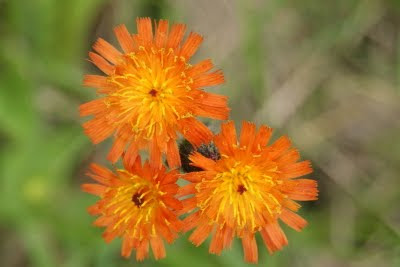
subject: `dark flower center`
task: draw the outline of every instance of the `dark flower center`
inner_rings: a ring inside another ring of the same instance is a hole
[[[137,207],[141,207],[141,205],[142,205],[144,201],[141,197],[141,194],[139,193],[135,193],[132,197],[132,201]]]
[[[237,189],[237,191],[241,196],[244,192],[248,191],[247,190],[244,185],[240,184]]]
[[[153,89],[152,88],[149,92],[150,95],[154,97],[157,95],[157,90]]]

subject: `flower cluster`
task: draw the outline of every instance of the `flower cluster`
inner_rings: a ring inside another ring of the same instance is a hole
[[[289,243],[279,224],[280,220],[298,232],[308,223],[296,213],[301,206],[295,201],[316,200],[318,193],[316,180],[298,178],[313,172],[309,161],[299,161],[299,152],[291,146],[290,140],[285,136],[268,145],[273,130],[264,125],[257,129],[251,122],[243,122],[238,139],[233,121],[222,123],[220,133],[215,135],[196,117],[204,117],[221,120],[228,119],[227,97],[204,91],[205,87],[219,85],[225,81],[221,70],[215,70],[211,60],[207,59],[193,64],[188,63],[204,39],[193,31],[184,39],[186,25],[176,23],[170,27],[168,21],[161,20],[153,26],[150,18],[137,18],[137,34],[131,34],[124,25],[117,26],[114,31],[122,51],[117,49],[103,39],[98,39],[89,55],[91,61],[104,75],[85,75],[83,86],[96,88],[100,97],[80,106],[80,116],[92,116],[83,126],[85,132],[96,145],[111,136],[115,139],[107,158],[114,164],[121,158],[124,168],[113,171],[95,164],[91,165],[88,175],[98,183],[81,185],[83,190],[101,198],[87,210],[90,214],[99,216],[93,224],[107,228],[102,237],[108,242],[119,236],[123,239],[121,255],[128,258],[132,250],[136,250],[136,259],[140,261],[148,256],[150,246],[156,260],[165,257],[164,240],[171,244],[180,233],[194,229],[188,240],[198,247],[211,235],[209,253],[218,254],[230,247],[235,235],[242,240],[244,257],[247,262],[257,263],[258,251],[255,236],[258,231],[271,254]],[[149,152],[149,159],[143,163],[138,153],[143,150]],[[190,182],[181,188],[175,183],[181,178]],[[179,147],[177,142],[180,135],[186,140]],[[178,172],[182,164],[183,173]],[[182,221],[180,215],[186,215]]]

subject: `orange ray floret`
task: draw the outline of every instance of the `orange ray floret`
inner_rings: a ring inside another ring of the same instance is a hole
[[[95,164],[91,164],[91,172],[87,174],[97,182],[93,184],[83,184],[82,189],[86,192],[99,196],[100,200],[88,209],[89,213],[93,215],[101,215],[95,220],[94,225],[106,227],[103,237],[105,241],[109,242],[117,237],[123,237],[121,256],[129,257],[132,250],[136,250],[136,260],[141,261],[148,256],[150,246],[156,259],[164,258],[166,254],[163,240],[171,243],[177,238],[182,226],[177,216],[177,212],[182,209],[182,203],[174,197],[179,189],[176,184],[179,174],[177,170],[166,172],[165,167],[154,169],[147,161],[142,167],[140,155],[132,165],[126,160],[124,161],[125,169],[119,169],[114,173],[108,169]]]
[[[184,206],[182,212],[193,212],[183,220],[183,228],[185,232],[195,228],[189,238],[192,243],[198,246],[210,235],[212,236],[209,252],[215,254],[220,254],[222,250],[230,247],[234,237],[238,236],[242,241],[245,260],[255,264],[258,260],[258,253],[255,235],[258,231],[270,253],[279,250],[288,243],[287,239],[278,222],[278,218],[295,230],[300,231],[307,223],[304,219],[295,213],[300,206],[295,200],[305,201],[316,200],[318,193],[316,180],[307,179],[294,179],[313,172],[309,161],[298,162],[299,154],[297,150],[291,147],[291,141],[284,136],[271,145],[266,146],[272,133],[272,128],[262,125],[257,132],[254,124],[247,122],[243,122],[239,141],[237,140],[235,128],[233,122],[229,122],[222,125],[220,134],[216,135],[213,140],[221,156],[218,160],[209,159],[197,152],[191,154],[189,158],[194,166],[199,167],[203,171],[187,173],[184,178],[192,183],[179,189],[179,196],[193,196],[182,201]]]
[[[98,39],[89,55],[91,62],[104,72],[105,76],[93,75],[86,75],[83,82],[84,86],[95,87],[103,97],[80,105],[80,115],[95,117],[83,124],[84,131],[96,145],[114,133],[115,140],[107,159],[115,163],[124,151],[131,162],[135,160],[139,150],[149,148],[152,166],[161,167],[161,155],[166,154],[169,167],[177,167],[181,164],[176,141],[179,132],[195,146],[211,141],[212,133],[206,126],[196,119],[197,116],[219,119],[227,119],[229,111],[227,104],[227,97],[221,95],[205,92],[202,88],[221,84],[225,81],[222,72],[218,70],[210,73],[213,67],[211,60],[205,60],[193,65],[189,64],[189,60],[197,50],[203,39],[198,33],[190,33],[186,40],[182,42],[186,27],[182,24],[174,24],[168,32],[168,21],[160,20],[153,31],[150,18],[137,18],[137,34],[131,35],[123,24],[114,29],[118,41],[122,49],[122,53],[103,39]]]

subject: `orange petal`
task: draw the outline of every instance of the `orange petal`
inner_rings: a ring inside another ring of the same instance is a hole
[[[170,171],[160,179],[160,184],[162,185],[167,184],[171,184],[169,183],[175,184],[175,183],[181,174],[180,174],[178,170],[172,170],[174,171]]]
[[[100,98],[100,99],[93,100],[89,102],[83,104],[79,106],[79,112],[81,117],[88,116],[94,114],[98,114],[104,112],[104,111],[106,108],[106,106],[104,102],[104,98]]]
[[[115,178],[116,178],[116,176],[113,172],[106,168],[94,163],[93,163],[91,164],[90,165],[90,170],[94,173],[102,177],[103,177],[108,180]]]
[[[182,226],[183,224],[182,230],[184,233],[192,229],[198,225],[199,225],[199,220],[201,216],[199,211],[194,213],[193,213],[189,215],[182,221]]]
[[[190,197],[192,198],[188,198],[181,201],[183,205],[183,208],[177,213],[180,215],[187,213],[193,210],[197,207],[197,201],[195,197]]]
[[[174,195],[178,192],[179,186],[177,184],[173,183],[174,184],[165,184],[160,186],[160,190],[170,194],[173,195]],[[153,177],[152,175],[151,177]]]
[[[163,258],[166,256],[165,247],[164,247],[162,239],[157,235],[155,236],[153,236],[150,240],[151,247],[153,252],[153,254],[156,260]]]
[[[121,47],[125,53],[129,53],[134,51],[135,49],[135,45],[131,36],[131,35],[128,30],[124,24],[122,24],[114,28],[114,32],[116,36]]]
[[[107,121],[103,118],[96,118],[94,119],[84,123],[83,126],[85,132],[90,138],[94,144],[100,143],[102,141],[108,137],[113,133],[114,129],[108,125]]]
[[[128,147],[124,155],[123,159],[124,165],[127,170],[131,170],[132,169],[131,166],[133,166],[138,157],[138,150],[137,145],[133,140]]]
[[[207,179],[212,173],[213,172],[204,171],[200,171],[202,172],[195,172],[187,173],[183,175],[182,174],[182,179],[184,179],[190,182],[195,183],[199,182],[203,179]]]
[[[104,58],[97,54],[93,52],[89,52],[89,58],[90,58],[92,63],[96,66],[103,72],[108,75],[110,75],[113,73],[114,69],[115,68],[104,59]]]
[[[245,260],[246,262],[253,263],[257,263],[258,259],[258,255],[257,244],[255,239],[254,234],[250,233],[246,233],[242,238],[242,243]]]
[[[167,154],[166,152],[168,164],[170,168],[175,168],[180,166],[181,165],[181,161],[177,144],[175,140],[171,138],[168,142],[167,145]]]
[[[225,81],[223,73],[221,70],[217,70],[217,71],[209,73],[204,74],[195,79],[194,78],[194,82],[192,86],[194,88],[200,88],[218,85],[224,83]]]
[[[106,191],[107,189],[108,188],[102,185],[96,184],[82,184],[81,187],[81,189],[85,192],[95,195],[102,196]]]
[[[168,38],[168,21],[166,20],[160,20],[157,26],[155,37],[155,45],[159,48],[161,48],[165,46]]]
[[[193,145],[197,147],[204,143],[209,143],[207,142],[211,141],[213,135],[209,128],[205,126],[205,125],[196,119],[192,117],[188,118],[187,118],[179,120],[178,122],[180,129],[180,130],[185,138]]]
[[[230,122],[223,123],[221,126],[221,137],[225,139],[226,143],[230,144],[231,145],[236,145],[237,143],[237,139],[235,125],[233,121],[228,121]]]
[[[108,229],[104,232],[103,232],[102,236],[105,242],[108,243],[109,243],[117,237],[117,235],[115,231],[108,231]]]
[[[110,181],[107,179],[101,176],[96,175],[91,173],[86,173],[86,175],[90,177],[94,180],[102,184],[102,185],[109,186],[110,186]]]
[[[286,166],[281,168],[280,171],[283,173],[280,175],[281,179],[287,179],[294,178],[309,174],[313,171],[311,166],[311,162],[309,161],[301,161],[303,162],[298,162],[293,164],[287,165]]]
[[[126,146],[128,142],[125,138],[117,137],[112,146],[111,149],[108,154],[107,158],[110,162],[115,163],[121,156],[124,151]]]
[[[180,197],[188,195],[195,194],[196,192],[196,188],[195,190],[196,185],[195,183],[191,183],[180,187],[178,191],[177,197]]]
[[[305,192],[294,192],[286,193],[286,194],[290,199],[300,201],[313,201],[318,199],[318,190],[314,189],[311,191],[312,190]]]
[[[301,205],[294,201],[290,199],[286,199],[285,201],[284,199],[283,206],[292,211],[296,212],[300,209]]]
[[[124,258],[129,258],[131,254],[131,252],[133,248],[133,242],[132,238],[130,238],[128,234],[125,234],[123,238],[121,250],[121,256],[126,257]]]
[[[268,151],[270,151],[268,158],[271,160],[275,160],[280,156],[285,153],[286,150],[290,148],[291,144],[291,143],[290,139],[286,136],[282,136],[277,140],[269,147],[268,146]]]
[[[272,253],[279,250],[284,246],[288,244],[287,238],[286,237],[279,225],[275,222],[276,223],[270,223],[268,224],[260,231],[265,244],[267,247],[270,253]]]
[[[186,72],[188,76],[195,78],[196,78],[207,72],[213,68],[214,66],[210,58],[199,62],[194,65]]]
[[[171,231],[169,227],[166,224],[164,220],[164,218],[162,218],[162,221],[158,221],[157,224],[157,230],[168,243],[172,243],[177,237],[177,235]]]
[[[197,99],[198,103],[198,104],[211,106],[212,107],[226,107],[227,105],[227,100],[228,100],[227,96],[200,91],[201,93],[200,97]]]
[[[281,191],[284,192],[312,192],[317,193],[316,188],[317,190],[317,182],[316,180],[308,179],[296,179],[292,180],[286,180],[281,186]]]
[[[189,155],[189,159],[192,163],[191,165],[201,168],[205,170],[214,170],[214,169],[216,162],[213,160],[204,156],[198,152],[195,152]]]
[[[151,19],[147,17],[145,18],[137,18],[136,20],[137,24],[138,36],[143,45],[147,45],[152,42],[153,38]]]
[[[139,245],[136,250],[136,260],[139,261],[143,261],[147,256],[148,258],[149,246],[149,241],[145,239],[146,240],[141,241]]]
[[[131,37],[134,42],[135,46],[141,45],[140,44],[140,42],[138,34],[132,34]]]
[[[224,242],[225,228],[223,228],[217,227],[217,229],[212,238],[209,249],[209,253],[213,254],[220,255],[223,249]]]
[[[219,120],[225,120],[229,118],[229,114],[230,110],[231,109],[226,106],[216,107],[217,106],[212,106],[205,104],[201,104],[197,102],[197,106],[195,106],[194,114],[198,115],[197,116],[209,118]]]
[[[292,164],[299,160],[300,156],[300,155],[297,149],[290,149],[289,151],[280,157],[277,161],[278,167],[284,167],[284,166]]]
[[[171,28],[171,29],[167,43],[167,48],[173,48],[173,49],[177,48],[181,41],[185,32],[186,26],[183,24],[174,24]]]
[[[84,75],[83,84],[83,86],[87,87],[98,88],[103,88],[108,86],[109,85],[106,77],[97,75]]]
[[[225,228],[224,235],[224,241],[223,248],[230,248],[235,234],[234,230],[232,228],[228,227],[225,224],[224,230]]]
[[[280,219],[286,224],[292,228],[297,231],[301,231],[307,224],[307,221],[297,214],[287,209],[282,209],[282,213],[280,215]]]
[[[216,135],[215,134],[213,142],[218,149],[218,150],[221,155],[221,156],[226,155],[230,155],[233,153],[232,150],[232,144],[228,143],[222,133],[220,133]],[[236,142],[233,144],[236,145]]]
[[[202,223],[204,224],[199,224],[198,226],[192,234],[190,235],[189,240],[196,246],[198,246],[202,244],[209,235],[211,232],[213,228],[213,225],[211,225],[208,223]]]
[[[130,170],[132,170],[132,173],[137,173],[138,175],[142,175],[143,173],[143,167],[144,169],[147,163],[148,166],[148,164],[147,160],[142,168],[142,162],[140,154],[139,156],[138,154],[133,164],[129,166]]]
[[[266,146],[272,134],[272,128],[267,127],[269,126],[262,125],[259,129],[254,139],[253,148],[253,152],[257,151]]]
[[[193,56],[202,42],[203,41],[203,37],[197,33],[191,32],[183,45],[181,49],[180,56],[182,56],[188,59]]]
[[[252,148],[253,143],[254,139],[255,133],[256,128],[254,123],[243,121],[242,123],[242,127],[240,135],[240,146],[243,147]]]
[[[166,205],[174,210],[178,211],[183,209],[183,204],[178,200],[177,199],[167,195],[162,197],[162,200]]]
[[[114,218],[112,217],[108,217],[102,216],[98,218],[93,222],[94,227],[95,226],[97,226],[102,227],[111,225],[114,221]]]
[[[97,203],[93,205],[88,207],[87,210],[90,215],[97,215],[102,213],[102,212],[98,205],[97,204]]]
[[[95,43],[93,46],[93,49],[110,62],[114,64],[116,64],[121,56],[122,56],[121,52],[120,52],[113,46],[102,38],[99,38]]]
[[[150,165],[155,169],[160,169],[162,165],[161,159],[162,155],[157,143],[156,139],[153,139],[153,140],[150,145]]]
[[[196,103],[196,107],[195,114],[198,116],[224,120],[228,118],[230,109],[227,106],[227,97],[221,95],[203,92],[202,91],[200,98],[197,99]]]

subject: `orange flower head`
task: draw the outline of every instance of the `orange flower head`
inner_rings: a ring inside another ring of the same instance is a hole
[[[182,226],[175,212],[182,209],[182,203],[174,197],[178,190],[176,183],[180,173],[176,170],[167,173],[165,168],[153,168],[147,161],[142,167],[140,155],[132,165],[124,160],[125,170],[119,168],[115,173],[105,168],[95,164],[91,164],[91,171],[88,175],[99,183],[91,184],[83,184],[82,189],[86,192],[99,196],[101,199],[88,209],[89,213],[93,215],[101,215],[95,220],[94,225],[106,227],[103,237],[107,243],[119,236],[123,238],[121,253],[123,257],[129,257],[132,249],[136,250],[136,258],[139,262],[148,256],[150,244],[154,257],[158,259],[165,257],[166,253],[164,247],[163,238],[170,244],[176,239]]]
[[[297,150],[291,147],[291,141],[285,136],[278,139],[274,144],[267,146],[272,132],[271,128],[263,125],[257,132],[254,124],[247,122],[243,122],[239,143],[237,139],[233,122],[229,122],[222,125],[221,133],[215,136],[213,142],[220,152],[221,158],[215,161],[205,157],[197,152],[191,154],[189,158],[194,166],[199,167],[202,171],[185,174],[185,179],[192,182],[180,189],[179,196],[192,195],[194,196],[183,200],[184,208],[181,213],[195,211],[183,220],[183,231],[196,228],[188,239],[198,247],[211,233],[212,237],[209,252],[215,254],[220,254],[223,249],[229,248],[235,235],[242,239],[245,261],[254,263],[258,261],[258,253],[255,235],[259,231],[270,253],[279,250],[288,243],[285,235],[279,226],[278,218],[298,232],[307,224],[305,220],[295,213],[301,206],[294,201],[301,201],[316,200],[318,194],[316,181],[308,179],[294,179],[312,172],[309,161],[298,162],[299,154]]]
[[[138,34],[131,35],[123,24],[113,29],[123,51],[122,53],[100,37],[92,48],[98,53],[90,52],[89,56],[92,61],[106,76],[86,75],[83,82],[84,86],[95,87],[103,97],[80,105],[80,116],[94,115],[94,118],[83,124],[85,133],[97,144],[114,134],[115,140],[107,159],[115,163],[124,151],[131,162],[135,160],[139,150],[149,148],[150,154],[150,163],[154,166],[161,167],[162,163],[161,159],[162,154],[166,154],[169,167],[177,167],[181,165],[176,140],[179,132],[195,146],[211,140],[212,134],[210,130],[195,117],[200,116],[216,119],[224,119],[228,117],[227,97],[221,95],[205,92],[204,87],[222,84],[225,80],[220,70],[209,72],[213,67],[211,60],[207,59],[193,65],[189,64],[189,60],[195,53],[203,39],[199,34],[191,32],[183,43],[182,41],[186,26],[182,24],[173,24],[169,31],[168,21],[160,20],[153,31],[150,18],[137,18],[137,25]]]

